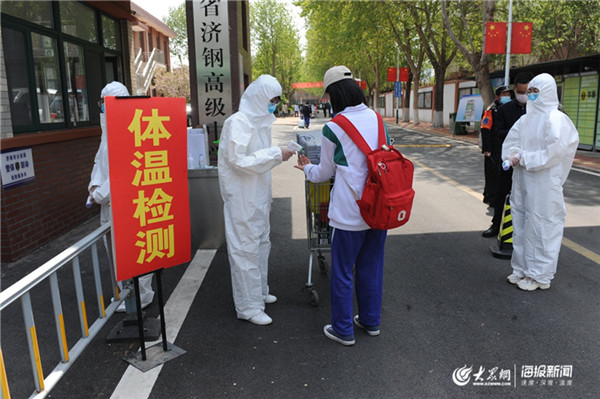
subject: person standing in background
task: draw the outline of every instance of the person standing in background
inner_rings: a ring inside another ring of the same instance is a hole
[[[528,84],[532,77],[532,73],[523,72],[516,75],[514,89],[515,95],[515,99],[500,107],[496,115],[496,135],[495,135],[493,152],[500,154],[504,140],[510,129],[519,118],[525,114],[527,101],[527,90]],[[498,184],[496,190],[496,196],[493,204],[494,210],[494,214],[490,228],[482,233],[482,237],[498,237],[506,195],[510,193],[512,182],[512,169],[505,171],[502,169],[501,162],[498,162]]]
[[[484,172],[485,182],[483,194],[483,202],[491,206],[494,202],[496,189],[498,184],[498,176],[499,170],[498,165],[500,161],[500,153],[496,152],[493,144],[496,133],[496,127],[494,122],[497,111],[500,106],[511,101],[512,97],[512,92],[508,86],[500,86],[495,90],[496,98],[494,102],[488,106],[483,115],[481,126],[481,145],[484,156]]]
[[[127,88],[120,82],[113,81],[105,86],[101,92],[101,98],[98,104],[100,108],[101,142],[94,161],[94,165],[91,174],[91,179],[88,186],[89,196],[93,203],[101,205],[100,219],[101,225],[112,220],[112,213],[110,207],[110,191],[109,168],[106,116],[105,112],[104,101],[104,96],[130,96]],[[154,293],[152,286],[152,274],[139,277],[139,286],[142,309],[146,308],[153,301]],[[126,304],[124,300],[115,311],[120,312],[126,312]],[[105,242],[110,257],[112,258],[112,253],[109,249],[109,244]]]

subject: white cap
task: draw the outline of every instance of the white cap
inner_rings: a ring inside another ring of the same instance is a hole
[[[335,66],[326,71],[324,78],[323,84],[325,92],[328,87],[332,84],[345,79],[353,79],[352,73],[347,67],[343,66]]]

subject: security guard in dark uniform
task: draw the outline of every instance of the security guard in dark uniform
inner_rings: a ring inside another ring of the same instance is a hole
[[[519,118],[526,113],[527,93],[528,83],[533,77],[532,73],[522,72],[516,75],[514,89],[515,99],[499,107],[495,115],[494,123],[496,126],[496,132],[493,144],[492,153],[498,154],[499,160],[503,143],[510,129]],[[505,197],[510,193],[512,184],[512,168],[506,171],[503,170],[500,161],[498,161],[498,183],[495,198],[493,202],[494,210],[494,214],[490,228],[482,233],[482,237],[496,237],[499,232],[504,205]]]
[[[510,102],[513,98],[512,90],[507,86],[500,86],[495,91],[496,98],[494,102],[487,107],[483,114],[481,125],[481,146],[484,157],[484,169],[485,183],[483,195],[483,202],[491,206],[493,206],[495,196],[498,183],[498,174],[499,172],[498,165],[501,155],[494,146],[494,141],[496,133],[496,127],[494,123],[496,113],[499,107],[504,104]]]

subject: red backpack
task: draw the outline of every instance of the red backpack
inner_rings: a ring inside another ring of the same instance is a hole
[[[378,140],[379,144],[377,149],[372,150],[352,123],[342,115],[338,115],[331,120],[342,128],[352,140],[367,157],[368,175],[361,199],[356,198],[362,216],[365,221],[372,229],[385,230],[394,228],[404,225],[409,219],[415,192],[412,187],[414,168],[413,163],[404,158],[400,152],[391,145],[387,145],[386,136],[382,118],[377,112],[378,122]]]

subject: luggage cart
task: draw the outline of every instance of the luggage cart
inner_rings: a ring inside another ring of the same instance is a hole
[[[329,225],[329,220],[327,215],[329,207],[330,193],[333,186],[333,180],[322,183],[312,183],[306,179],[305,184],[308,246],[310,251],[309,260],[308,276],[306,284],[310,297],[310,302],[313,306],[317,306],[319,302],[319,297],[317,292],[312,283],[312,268],[315,254],[319,263],[319,269],[322,274],[327,274],[328,270],[328,265],[322,252],[331,252],[331,233],[332,229]]]

